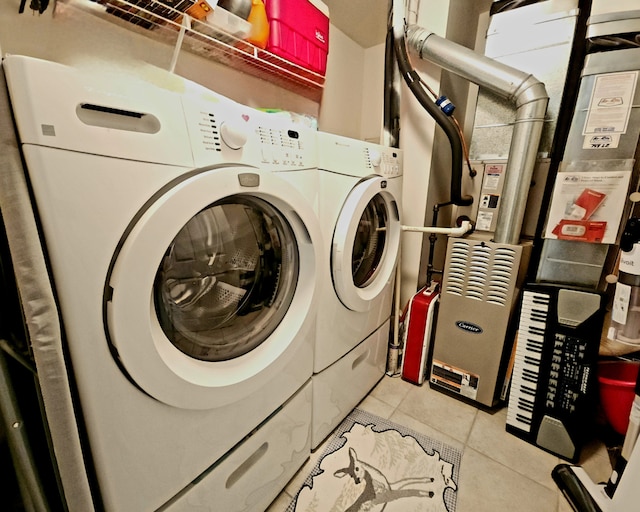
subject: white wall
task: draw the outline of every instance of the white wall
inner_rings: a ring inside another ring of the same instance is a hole
[[[382,134],[383,124],[384,94],[384,88],[385,44],[381,44],[365,50],[364,68],[362,85],[361,120],[361,129],[360,138],[369,142],[380,143]]]
[[[320,113],[319,128],[323,131],[357,139],[361,138],[361,119],[362,89],[365,55],[365,50],[336,27],[331,24],[329,42],[329,57],[327,65],[326,80]]]
[[[320,113],[320,130],[357,139],[380,143],[383,121],[384,65],[385,45],[381,44],[370,48],[364,49],[347,36],[336,27],[331,25],[329,58],[326,83]]]

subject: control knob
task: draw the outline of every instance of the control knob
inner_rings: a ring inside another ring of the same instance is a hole
[[[382,159],[382,155],[380,151],[376,150],[370,150],[369,153],[369,159],[373,167],[378,167],[381,165]]]
[[[228,122],[224,122],[220,128],[220,135],[224,143],[230,148],[236,150],[241,148],[246,144],[248,137],[245,127],[238,124]]]

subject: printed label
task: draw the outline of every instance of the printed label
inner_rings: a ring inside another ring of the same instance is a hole
[[[609,134],[589,134],[584,137],[583,149],[613,149],[618,148],[620,139],[620,134],[614,133]]]
[[[433,360],[431,374],[431,382],[458,394],[465,397],[475,400],[477,396],[479,381],[479,376],[461,369],[449,365],[437,360]]]
[[[617,283],[612,307],[611,319],[616,322],[622,325],[626,325],[627,317],[631,295],[631,286],[619,282]]]
[[[480,211],[477,216],[476,229],[482,231],[490,231],[494,215],[493,212],[486,212]]]
[[[497,190],[499,187],[501,177],[505,168],[505,164],[485,164],[484,178],[483,185],[483,189],[488,190]]]
[[[628,122],[630,115],[639,71],[629,71],[627,72],[607,73],[596,76],[588,112],[586,117],[583,135],[594,134],[626,133]]]

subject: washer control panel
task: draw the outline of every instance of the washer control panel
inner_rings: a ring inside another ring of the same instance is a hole
[[[261,163],[289,167],[296,167],[300,168],[313,166],[309,152],[306,147],[308,134],[293,129],[283,128],[273,128],[260,125],[257,129],[260,145]]]
[[[304,128],[299,129],[290,123],[249,107],[226,100],[208,101],[204,99],[192,100],[184,98],[183,102],[187,127],[191,141],[191,147],[195,165],[199,167],[221,163],[239,163],[259,167],[278,169],[294,169],[313,168],[317,166],[316,157],[315,131]]]

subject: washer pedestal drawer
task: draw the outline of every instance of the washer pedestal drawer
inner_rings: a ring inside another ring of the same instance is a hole
[[[388,319],[383,325],[351,351],[327,368],[312,377],[313,397],[312,449],[316,449],[320,444],[358,404],[378,382],[384,375],[386,365],[390,323]]]
[[[173,512],[192,510],[203,510],[233,512],[264,511],[277,496],[310,455],[311,391],[311,383],[309,380],[278,412],[223,458],[162,510]]]

